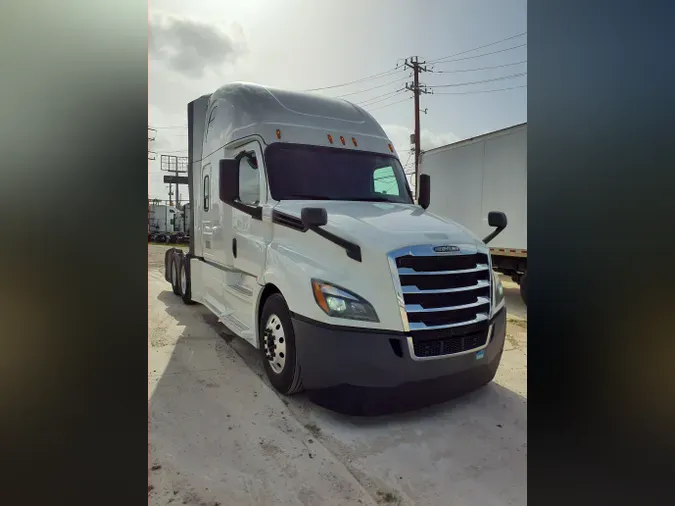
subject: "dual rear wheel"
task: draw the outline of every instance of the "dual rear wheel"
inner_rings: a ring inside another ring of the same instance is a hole
[[[194,303],[191,298],[191,289],[189,275],[189,267],[187,259],[181,255],[174,255],[170,265],[171,273],[171,282],[173,293],[180,296],[186,304],[192,304]]]

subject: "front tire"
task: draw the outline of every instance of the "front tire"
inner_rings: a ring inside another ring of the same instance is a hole
[[[286,395],[291,395],[303,390],[300,364],[297,361],[294,330],[287,305],[284,298],[279,294],[273,294],[266,301],[263,308],[259,324],[259,346],[266,374],[273,387],[280,393]]]

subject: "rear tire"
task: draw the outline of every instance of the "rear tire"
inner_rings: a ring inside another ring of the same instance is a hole
[[[173,254],[171,255],[170,268],[171,281],[172,289],[174,294],[180,296],[182,295],[181,291],[179,266],[180,258]]]
[[[191,297],[191,287],[189,267],[188,265],[187,258],[181,256],[178,261],[179,283],[180,290],[180,294],[185,304],[190,305],[195,304]]]
[[[300,365],[297,361],[294,330],[287,305],[282,295],[277,293],[270,296],[266,301],[263,308],[259,324],[259,346],[266,374],[273,387],[281,394],[290,395],[300,392],[303,388]]]
[[[520,279],[520,294],[523,301],[526,306],[527,306],[527,287],[528,289],[527,281],[528,281],[527,277],[527,273],[525,273]]]

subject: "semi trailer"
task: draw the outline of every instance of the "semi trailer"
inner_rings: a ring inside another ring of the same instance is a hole
[[[377,121],[364,109],[347,101],[246,83],[232,83],[188,103],[188,174],[190,239],[188,251],[168,249],[165,258],[165,278],[186,304],[200,303],[210,310],[230,331],[259,350],[271,385],[282,394],[348,385],[367,389],[430,388],[431,383],[460,385],[462,391],[471,391],[491,381],[500,363],[505,337],[506,312],[502,287],[493,270],[488,242],[507,226],[505,213],[489,212],[487,218],[493,230],[483,240],[462,225],[429,212],[430,178],[421,177],[419,201],[415,203],[395,148]]]
[[[170,242],[169,239],[171,235],[175,230],[176,222],[176,208],[165,205],[156,205],[154,204],[149,206],[149,239],[154,240],[158,240],[162,242]]]
[[[498,208],[509,216],[509,227],[490,244],[492,266],[496,271],[509,276],[520,285],[520,292],[523,300],[527,305],[527,123],[518,125],[422,152],[420,163],[420,174],[430,175],[434,181],[431,193],[431,202],[429,211],[463,225],[479,236],[488,232],[490,228],[485,210]]]

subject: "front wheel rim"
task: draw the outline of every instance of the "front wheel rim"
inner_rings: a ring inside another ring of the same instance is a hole
[[[276,314],[271,314],[267,320],[264,331],[263,342],[265,357],[274,373],[279,374],[284,370],[287,353],[285,331],[280,319]]]

